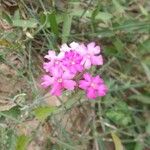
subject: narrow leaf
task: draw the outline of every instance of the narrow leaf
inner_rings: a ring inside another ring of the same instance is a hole
[[[14,19],[13,22],[13,26],[17,27],[30,28],[35,28],[37,25],[37,21],[34,19],[25,20],[21,19]]]
[[[115,150],[123,150],[123,146],[120,139],[117,135],[116,133],[112,132],[111,131],[111,135],[114,142],[115,148]]]
[[[58,36],[59,34],[58,25],[56,20],[56,16],[55,12],[52,12],[49,16],[49,21],[51,29],[54,34]]]
[[[143,95],[133,95],[128,98],[130,99],[134,99],[138,101],[146,104],[150,104],[150,97]]]
[[[62,34],[62,43],[63,43],[67,42],[69,34],[70,34],[71,27],[72,19],[72,15],[66,14],[64,16],[64,20]]]

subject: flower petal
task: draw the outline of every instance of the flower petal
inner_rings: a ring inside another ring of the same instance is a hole
[[[42,81],[41,85],[45,88],[46,88],[51,85],[54,81],[54,79],[48,75],[44,75],[41,79]]]
[[[84,80],[80,80],[79,83],[79,87],[82,89],[87,90],[90,84],[90,83]]]
[[[62,78],[65,79],[72,79],[74,76],[74,74],[72,74],[67,70],[63,73]],[[67,69],[68,69],[68,68],[67,67]]]
[[[62,93],[62,87],[60,83],[56,82],[55,85],[54,83],[50,92],[52,95],[60,96]]]
[[[92,78],[92,77],[89,73],[85,73],[83,76],[86,81],[91,82]]]
[[[73,90],[76,85],[76,82],[72,80],[64,80],[63,83],[64,88],[69,90]]]
[[[44,58],[47,58],[49,60],[53,59],[57,56],[56,55],[55,51],[53,51],[49,50],[48,52],[48,56],[47,54]]]
[[[91,66],[91,61],[88,57],[88,60],[87,58],[84,65],[85,69],[89,69]]]
[[[98,95],[101,96],[105,96],[108,90],[107,86],[104,84],[103,84],[99,86],[98,91]]]
[[[96,84],[100,84],[104,83],[103,79],[99,78],[101,77],[97,75],[96,77],[93,77],[93,81],[92,82]]]
[[[93,66],[94,65],[102,65],[103,64],[103,60],[102,55],[98,55],[100,56],[92,56],[91,58]]]
[[[87,91],[87,97],[90,99],[95,99],[97,96],[96,92],[93,88],[89,88]]]

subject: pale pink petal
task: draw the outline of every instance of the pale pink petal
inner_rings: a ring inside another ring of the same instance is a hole
[[[90,83],[84,80],[81,80],[79,83],[79,87],[82,89],[87,90],[87,89],[90,85]]]
[[[91,61],[92,60],[88,59],[86,60],[84,65],[85,69],[89,69],[91,66]]]
[[[65,71],[62,76],[63,79],[73,79],[74,75],[75,74],[71,74],[69,71]]]
[[[92,78],[92,77],[89,73],[85,73],[83,76],[86,81],[91,82]]]
[[[98,91],[98,95],[101,96],[105,96],[108,90],[107,86],[103,84],[99,86]]]
[[[54,79],[48,75],[44,75],[41,80],[42,80],[42,81],[41,85],[45,88],[46,88],[51,85],[54,81]]]
[[[76,85],[76,82],[72,80],[64,80],[63,83],[64,88],[69,90],[73,90]]]
[[[72,50],[76,50],[79,46],[79,44],[75,42],[70,43],[70,46]]]
[[[93,88],[89,88],[87,91],[87,97],[90,99],[95,99],[97,97],[96,92]]]
[[[44,57],[45,58],[46,58],[50,60],[55,58],[56,56],[56,55],[55,51],[50,51],[49,49],[48,53],[49,54]]]
[[[98,55],[100,56],[92,56],[91,59],[93,65],[102,65],[103,64],[103,60],[102,55]]]
[[[57,57],[58,59],[59,60],[63,59],[65,56],[65,52],[60,52]]]
[[[65,43],[61,45],[63,46],[60,47],[60,51],[65,52],[70,51],[70,47]]]
[[[94,54],[99,54],[100,52],[100,46],[96,46],[94,49]]]
[[[63,72],[61,68],[57,67],[53,68],[55,67],[53,67],[51,72],[54,77],[58,78],[62,76]]]
[[[95,42],[92,42],[87,45],[88,51],[92,54],[93,53],[94,54],[93,50],[95,46]]]
[[[53,63],[51,62],[47,62],[49,63],[46,62],[44,63],[43,64],[43,68],[46,72],[50,72],[51,68],[53,65]]]
[[[87,51],[87,49],[85,45],[83,44],[79,45],[81,46],[77,46],[79,47],[75,50],[82,56],[86,55]]]

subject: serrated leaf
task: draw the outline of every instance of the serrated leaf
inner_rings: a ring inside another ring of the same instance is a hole
[[[63,27],[62,34],[62,43],[63,43],[67,42],[69,34],[70,34],[72,19],[72,15],[68,14],[65,14],[64,17]]]
[[[27,146],[30,140],[29,137],[25,136],[26,135],[22,135],[17,138],[16,146],[16,150],[26,150],[27,148]]]
[[[34,19],[32,18],[28,20],[18,19],[14,19],[13,22],[13,26],[17,27],[30,28],[35,28],[37,25],[37,21]]]
[[[111,135],[115,146],[115,150],[123,150],[123,146],[120,139],[117,135],[116,133],[112,132],[111,131]]]
[[[37,119],[38,118],[41,122],[42,121],[44,120],[54,112],[55,112],[56,108],[57,107],[53,107],[43,106],[44,107],[39,107],[34,110],[35,115]]]

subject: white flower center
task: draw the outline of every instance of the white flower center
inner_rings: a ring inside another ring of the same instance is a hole
[[[73,61],[70,63],[73,65],[76,63]]]
[[[96,84],[95,83],[91,83],[91,87],[96,88]]]

